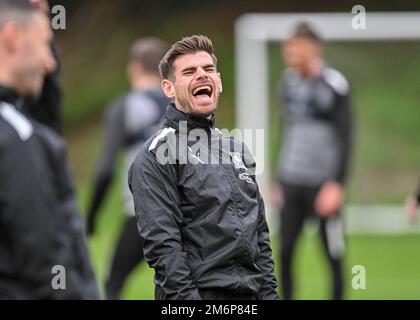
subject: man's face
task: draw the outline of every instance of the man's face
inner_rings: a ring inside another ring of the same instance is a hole
[[[50,44],[52,37],[52,33],[47,16],[41,13],[35,15],[33,19],[27,27],[19,26],[17,31],[16,48],[16,63],[14,71],[15,87],[19,94],[25,96],[36,96],[40,94],[43,84],[44,76],[48,73],[53,71],[56,67],[56,63],[51,51]]]
[[[169,98],[174,99],[177,106],[184,112],[198,117],[207,118],[216,110],[222,87],[220,75],[217,71],[212,58],[210,54],[204,51],[200,51],[195,53],[181,56],[174,61],[173,68],[174,69],[173,80],[163,80],[162,87],[165,93]]]
[[[282,47],[282,52],[285,63],[288,67],[295,68],[300,70],[304,68],[311,63],[320,56],[321,52],[320,45],[309,39],[301,37],[290,38]]]

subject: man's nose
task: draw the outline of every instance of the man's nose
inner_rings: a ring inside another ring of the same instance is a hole
[[[196,72],[198,80],[199,79],[200,79],[204,77],[207,77],[207,73],[206,72],[203,68],[199,67],[198,67]]]

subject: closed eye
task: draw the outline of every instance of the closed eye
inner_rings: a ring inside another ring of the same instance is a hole
[[[195,70],[189,69],[184,71],[181,73],[184,75],[192,75],[193,74]]]
[[[182,70],[182,74],[185,75],[192,75],[196,70],[196,68],[192,67],[190,68],[186,68]]]
[[[183,75],[192,75],[196,72],[197,68],[193,67],[189,68],[185,68],[182,72]],[[215,72],[216,70],[215,66],[213,64],[209,64],[202,67],[203,70],[207,72]]]
[[[212,72],[215,71],[215,66],[213,65],[207,65],[206,67],[205,65],[203,69],[208,72]]]

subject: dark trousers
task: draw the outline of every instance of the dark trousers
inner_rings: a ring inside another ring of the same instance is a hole
[[[229,290],[222,288],[216,289],[199,289],[198,292],[202,300],[258,300],[256,295],[252,293],[248,292],[242,292],[238,290]],[[165,295],[163,289],[157,286],[155,288],[155,300],[170,300],[175,298]]]
[[[316,214],[314,208],[314,203],[320,187],[311,187],[297,186],[281,183],[284,197],[284,204],[280,211],[281,219],[280,218],[281,264],[281,274],[283,295],[284,299],[293,299],[293,286],[292,263],[295,246],[299,235],[304,223],[305,219],[310,217],[319,219],[320,233],[323,246],[327,255],[332,274],[332,299],[342,299],[343,293],[343,282],[342,259],[344,252],[344,233],[342,221],[339,212],[328,218],[319,218]]]
[[[115,300],[119,299],[122,288],[126,279],[132,270],[143,261],[143,250],[144,242],[139,233],[137,226],[137,221],[136,217],[129,217],[126,221],[119,238],[117,246],[113,257],[112,264],[109,275],[105,283],[106,299],[111,300]]]
[[[220,289],[212,290],[206,289],[208,290],[199,290],[200,297],[204,300],[257,300],[257,296],[253,293],[241,292],[237,290],[232,290]]]

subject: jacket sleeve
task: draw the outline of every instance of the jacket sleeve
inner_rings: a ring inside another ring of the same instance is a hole
[[[350,161],[353,141],[353,118],[350,93],[349,92],[343,95],[337,95],[338,103],[336,118],[337,134],[339,146],[339,165],[335,180],[341,183],[345,183],[348,175]]]
[[[265,300],[278,300],[279,298],[276,292],[277,282],[274,273],[274,262],[272,258],[272,253],[270,245],[269,232],[268,226],[266,220],[265,213],[265,209],[264,202],[259,191],[257,192],[259,207],[258,224],[259,228],[258,233],[258,243],[260,250],[260,254],[259,258],[257,262],[258,267],[261,269],[263,274],[260,292],[260,299]]]
[[[180,227],[182,220],[179,195],[177,191],[177,170],[175,165],[169,164],[162,165],[158,163],[153,153],[143,148],[139,156],[129,170],[128,182],[133,195],[136,215],[138,219],[138,227],[141,235],[144,239],[144,255],[147,262],[155,271],[155,284],[163,290],[166,299],[201,299],[191,277],[186,254],[183,247]]]
[[[51,298],[58,299],[99,299],[95,278],[85,240],[83,236],[83,224],[80,216],[80,212],[75,193],[75,187],[72,170],[67,157],[67,152],[65,141],[59,136],[44,126],[37,126],[36,133],[39,137],[42,143],[47,160],[51,173],[52,190],[55,191],[48,196],[58,201],[58,207],[53,211],[54,219],[50,219],[49,223],[53,222],[52,227],[58,229],[60,242],[68,244],[67,246],[54,246],[46,251],[53,259],[54,265],[64,265],[67,269],[67,286],[66,290],[52,290]],[[58,238],[57,229],[51,233],[54,237],[53,241]],[[41,236],[45,237],[45,233],[41,233]]]
[[[51,292],[51,268],[56,264],[48,250],[51,246],[52,240],[50,235],[54,233],[54,221],[59,218],[54,215],[53,209],[54,205],[53,199],[45,199],[45,185],[34,184],[34,181],[40,181],[32,163],[28,165],[28,157],[32,155],[19,143],[12,142],[1,146],[0,161],[0,227],[2,231],[2,238],[9,244],[13,259],[2,259],[1,264],[12,261],[15,278],[23,279],[23,284],[32,290],[31,295],[44,297]],[[27,289],[23,287],[14,293],[19,298],[25,298]]]

